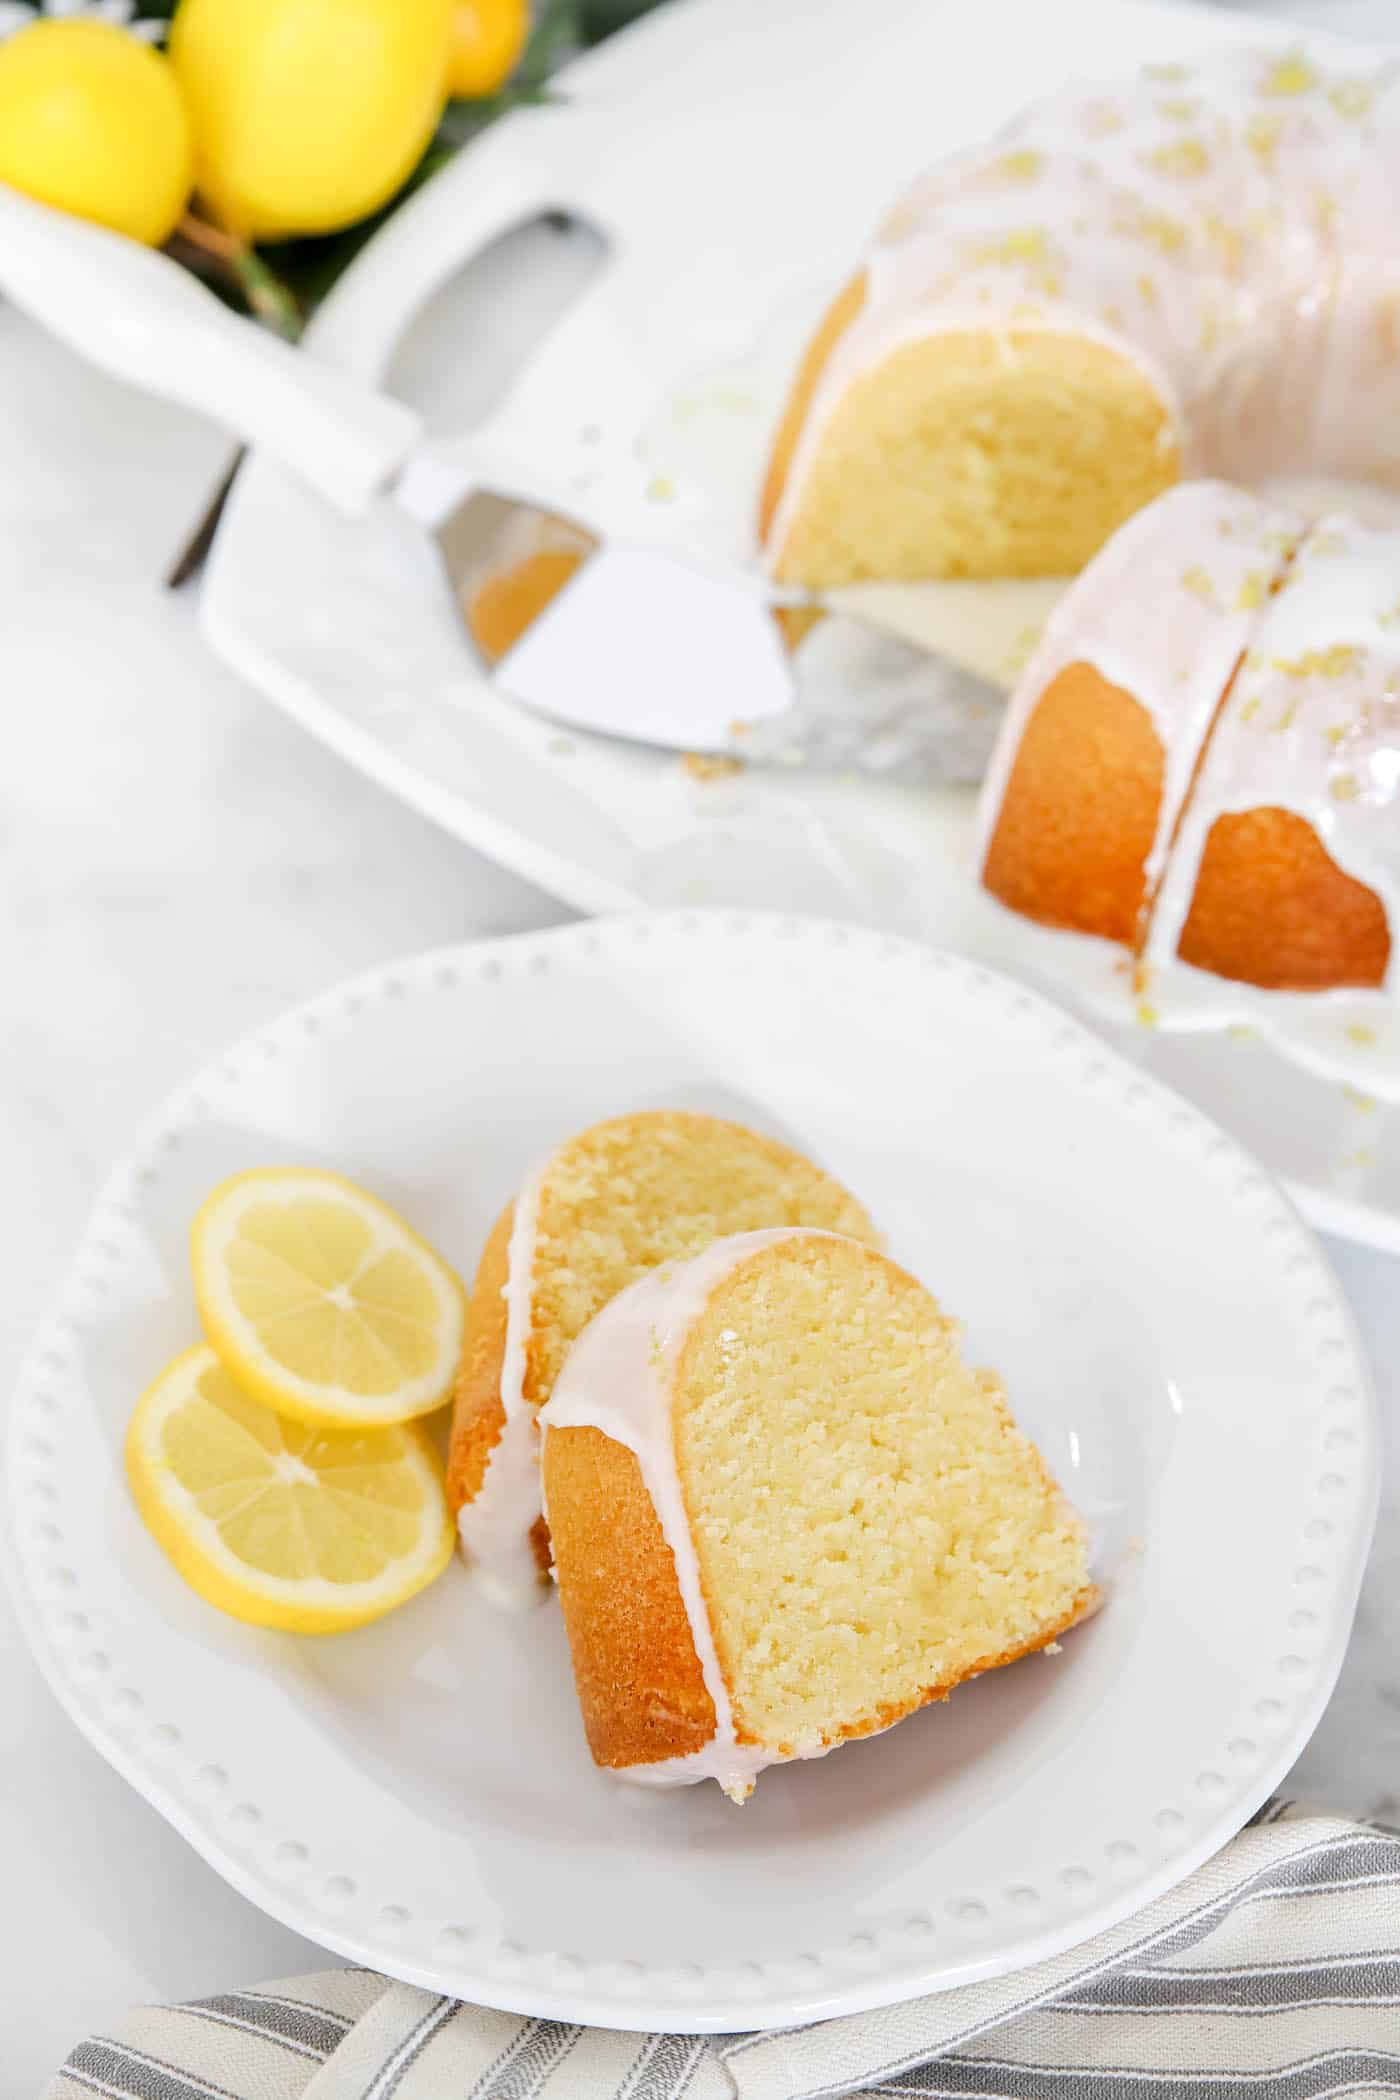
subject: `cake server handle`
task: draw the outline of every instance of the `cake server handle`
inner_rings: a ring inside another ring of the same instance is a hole
[[[392,478],[422,438],[422,420],[409,406],[364,386],[228,309],[197,279],[159,251],[44,205],[0,184],[0,290],[83,357],[117,378],[212,417],[255,445],[264,446],[341,508],[359,512]]]

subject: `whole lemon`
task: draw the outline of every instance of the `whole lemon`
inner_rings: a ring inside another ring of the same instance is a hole
[[[520,59],[529,34],[530,14],[528,0],[456,0],[453,10],[452,53],[448,78],[450,94],[456,97],[480,98],[492,95],[504,85]]]
[[[338,230],[375,210],[394,193],[416,164],[436,127],[445,99],[453,0],[179,0],[168,47],[190,111],[196,140],[196,180],[199,191],[230,230],[249,238],[276,238]]]
[[[190,129],[176,77],[164,56],[120,27],[95,18],[47,18],[34,21],[0,45],[0,180],[47,204],[110,227],[148,244],[159,245],[168,237],[183,212],[193,180]]]

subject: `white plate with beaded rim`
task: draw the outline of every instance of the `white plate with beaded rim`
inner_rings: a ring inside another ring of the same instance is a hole
[[[9,1430],[9,1529],[19,1612],[47,1679],[82,1730],[234,1886],[288,1925],[356,1960],[473,2001],[580,2022],[702,2031],[780,2025],[894,2001],[1033,1962],[1130,1913],[1218,1848],[1275,1786],[1315,1724],[1342,1661],[1374,1516],[1378,1465],[1374,1403],[1347,1310],[1317,1248],[1276,1187],[1230,1137],[1037,996],[978,966],[892,937],[799,918],[698,913],[606,921],[414,959],[335,990],[243,1042],[169,1103],[107,1184],[16,1394]],[[1107,1607],[1055,1654],[995,1673],[874,1740],[768,1774],[743,1810],[708,1786],[657,1795],[594,1770],[583,1743],[557,1610],[496,1615],[458,1565],[398,1615],[349,1636],[301,1640],[225,1621],[187,1590],[143,1530],[122,1484],[122,1431],[137,1391],[197,1331],[185,1239],[197,1201],[221,1175],[259,1162],[327,1162],[381,1191],[468,1272],[491,1220],[534,1160],[570,1131],[614,1111],[661,1104],[707,1106],[787,1135],[859,1192],[905,1260],[966,1323],[970,1356],[1003,1372],[1016,1409],[1091,1522]]]

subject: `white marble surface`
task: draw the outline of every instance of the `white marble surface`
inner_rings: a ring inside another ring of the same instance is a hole
[[[555,922],[567,913],[366,786],[210,659],[196,635],[192,600],[162,593],[156,581],[228,451],[216,432],[95,377],[0,307],[0,697],[7,723],[0,777],[0,1275],[0,1380],[7,1391],[22,1348],[108,1163],[143,1115],[218,1044],[341,976],[420,947]],[[315,1965],[326,1957],[265,1920],[223,1884],[81,1741],[38,1679],[0,1592],[0,2100],[27,2100],[72,2042],[136,1999],[193,1993]]]
[[[108,1161],[146,1111],[220,1043],[342,975],[421,946],[554,922],[562,908],[374,792],[213,663],[197,639],[190,599],[162,593],[156,579],[223,460],[226,445],[210,428],[97,378],[0,308],[0,696],[6,736],[0,774],[0,1276],[0,1379],[5,1387]],[[139,1998],[191,1995],[316,1965],[327,1957],[263,1918],[221,1882],[81,1741],[40,1683],[0,1592],[0,2100],[27,2100],[71,2043]],[[1400,1818],[1400,1511],[1389,1489],[1351,1651],[1340,1687],[1296,1774],[1297,1788],[1349,1811]],[[1333,1246],[1376,1371],[1393,1458],[1400,1441],[1400,1273],[1385,1256]],[[1352,33],[1384,32],[1394,0],[1337,0],[1305,12]]]

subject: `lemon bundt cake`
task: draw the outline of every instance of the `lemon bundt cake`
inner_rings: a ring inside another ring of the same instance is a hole
[[[1400,482],[1400,258],[1394,210],[1400,191],[1400,60],[1235,49],[1104,85],[1073,89],[1028,110],[992,143],[942,160],[899,202],[811,340],[774,441],[761,508],[760,533],[777,579],[817,589],[864,580],[1075,574],[1129,515],[1181,477],[1213,474],[1247,482],[1305,472]]]
[[[735,1801],[745,1799],[762,1768],[880,1731],[973,1676],[1042,1647],[1096,1606],[1085,1530],[1009,1412],[998,1380],[961,1363],[957,1329],[916,1281],[875,1249],[828,1233],[783,1229],[731,1236],[688,1262],[659,1269],[613,1299],[575,1346],[543,1414],[543,1476],[558,1582],[588,1740],[596,1761],[635,1781],[665,1785],[714,1778]]]
[[[873,1241],[877,1236],[865,1211],[843,1188],[791,1148],[734,1123],[699,1113],[657,1110],[602,1122],[561,1146],[529,1180],[489,1236],[470,1296],[448,1461],[448,1491],[464,1551],[500,1601],[522,1600],[536,1594],[549,1568],[548,1536],[542,1517],[535,1412],[549,1397],[572,1344],[595,1314],[618,1292],[659,1263],[688,1258],[725,1234],[764,1226],[810,1225]]]
[[[1099,935],[1131,949],[1151,967],[1185,963],[1216,977],[1273,989],[1315,991],[1386,984],[1400,877],[1400,534],[1329,516],[1312,525],[1221,484],[1189,484],[1162,497],[1119,532],[1061,600],[1012,700],[982,795],[980,863],[984,885],[1006,906],[1046,924]]]

